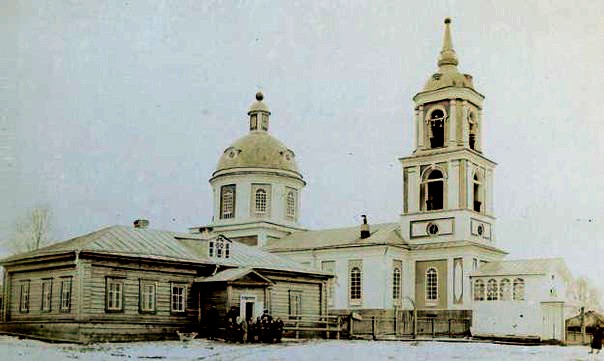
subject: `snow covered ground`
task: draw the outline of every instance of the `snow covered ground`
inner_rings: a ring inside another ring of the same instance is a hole
[[[97,344],[93,345],[51,344],[30,340],[20,340],[14,337],[0,336],[0,360],[41,360],[45,361],[82,360],[104,361],[121,360],[262,360],[342,360],[349,361],[360,360],[364,361],[379,360],[469,360],[492,360],[521,361],[544,360],[548,361],[571,360],[604,360],[604,353],[596,358],[588,357],[587,348],[578,346],[561,347],[557,346],[509,346],[481,343],[420,342],[415,345],[407,342],[387,341],[378,342],[364,341],[329,341],[317,340],[302,342],[287,342],[276,345],[249,344],[245,345],[235,345],[203,340],[197,340],[187,343],[174,341],[162,342]]]

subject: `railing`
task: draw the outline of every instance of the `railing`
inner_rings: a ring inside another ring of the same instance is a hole
[[[336,339],[340,339],[341,332],[344,331],[343,324],[341,316],[315,315],[286,315],[282,317],[284,324],[284,332],[292,332],[297,340],[299,338],[301,333],[310,334],[317,336],[323,336],[326,338],[330,338],[334,334]]]

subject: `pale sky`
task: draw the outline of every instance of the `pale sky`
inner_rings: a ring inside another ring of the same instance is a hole
[[[4,0],[0,4],[0,239],[9,237],[15,219],[32,206],[46,204],[53,210],[54,238],[65,239],[114,224],[130,224],[136,218],[149,218],[152,228],[184,231],[190,226],[211,222],[211,192],[208,181],[224,148],[248,131],[247,110],[257,90],[262,90],[272,112],[270,132],[294,150],[307,185],[302,195],[301,223],[311,229],[356,225],[364,212],[372,223],[397,221],[402,208],[402,178],[399,157],[410,155],[413,143],[413,97],[436,69],[445,16],[452,16],[453,43],[460,61],[460,71],[473,75],[477,90],[485,95],[483,154],[498,163],[495,174],[496,245],[510,252],[509,258],[564,257],[574,275],[587,275],[604,287],[602,258],[604,250],[604,122],[600,116],[604,89],[604,3],[600,1],[426,1],[422,2],[332,1],[22,1]]]

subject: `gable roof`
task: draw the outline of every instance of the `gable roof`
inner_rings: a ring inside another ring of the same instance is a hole
[[[269,241],[265,249],[274,252],[280,252],[295,251],[309,249],[323,249],[349,247],[380,245],[390,245],[408,248],[408,245],[401,236],[399,223],[370,224],[370,237],[363,239],[360,238],[360,230],[359,226],[321,230],[295,232],[281,239]]]
[[[233,268],[224,270],[215,274],[215,275],[208,277],[200,277],[195,279],[195,282],[207,283],[216,282],[231,282],[236,281],[242,278],[251,274],[256,277],[261,279],[265,283],[271,284],[275,282],[273,282],[255,271],[251,268],[248,267],[244,268]]]
[[[239,242],[232,241],[232,247],[229,258],[217,258],[208,256],[206,243],[208,239],[198,235],[126,226],[110,226],[91,233],[87,234],[34,251],[20,254],[0,260],[0,264],[50,255],[76,251],[110,255],[202,264],[217,264],[234,267],[248,267],[260,269],[297,272],[302,273],[323,275],[324,273],[303,265],[284,256],[279,256]]]
[[[604,325],[604,315],[595,311],[590,310],[584,313],[584,322],[586,327],[591,327],[597,325]],[[566,327],[581,327],[581,314],[579,314],[566,320]]]
[[[509,260],[503,261],[497,261],[491,262],[481,265],[479,269],[469,274],[472,276],[485,276],[520,275],[545,275],[551,272],[556,272],[562,276],[565,280],[570,280],[571,274],[562,258],[543,258],[541,259]]]

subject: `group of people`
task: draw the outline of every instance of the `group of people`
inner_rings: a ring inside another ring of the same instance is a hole
[[[283,331],[284,323],[279,317],[273,318],[266,309],[261,317],[257,317],[255,321],[251,318],[245,320],[239,314],[239,309],[233,305],[227,313],[225,317],[226,321],[226,333],[224,338],[226,342],[255,343],[261,342],[266,343],[281,342]],[[212,340],[217,339],[219,324],[219,316],[218,311],[214,305],[208,312],[207,323],[208,321],[208,338]]]

